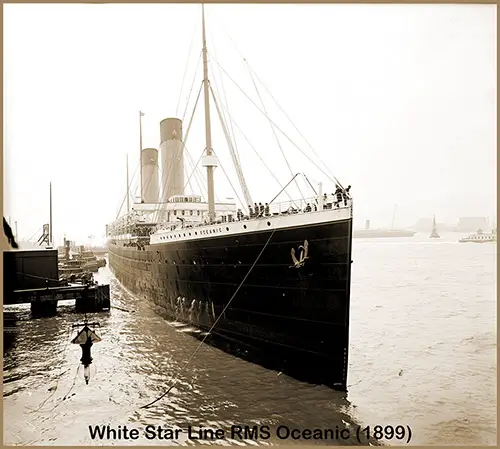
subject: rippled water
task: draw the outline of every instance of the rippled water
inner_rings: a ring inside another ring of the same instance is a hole
[[[73,312],[71,302],[61,302],[57,317],[31,320],[28,306],[8,306],[5,315],[18,320],[11,345],[4,356],[4,443],[9,444],[103,444],[90,439],[88,425],[123,425],[144,430],[145,425],[158,425],[186,430],[189,425],[229,429],[232,424],[267,424],[275,428],[280,425],[299,428],[354,428],[358,425],[410,425],[413,444],[496,444],[496,246],[492,244],[459,244],[457,234],[446,235],[439,241],[430,241],[425,234],[410,238],[354,240],[349,387],[347,398],[324,387],[305,384],[203,345],[188,365],[183,366],[198,345],[198,341],[156,315],[150,305],[137,300],[121,288],[106,267],[98,276],[100,281],[111,283],[113,305],[127,310],[112,309],[111,313],[95,314],[90,318],[102,325],[96,330],[103,340],[92,348],[91,382],[86,386],[80,366],[81,347],[67,343],[77,332],[70,326],[83,318]],[[178,440],[105,441],[105,444],[175,444],[188,442],[182,432]],[[139,409],[165,392],[175,378],[176,385],[168,395],[148,409]],[[266,443],[271,444],[282,442],[274,436]],[[353,437],[343,444],[356,444]],[[399,444],[393,438],[385,444]]]

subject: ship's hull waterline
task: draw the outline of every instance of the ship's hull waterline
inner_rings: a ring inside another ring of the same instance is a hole
[[[231,303],[212,330],[207,342],[253,361],[307,381],[324,384],[339,390],[346,390],[349,332],[352,220],[350,216],[344,219],[307,225],[239,234],[161,243],[146,246],[143,251],[116,241],[109,242],[109,265],[119,282],[132,293],[153,301],[159,311],[165,318],[189,324],[203,331],[208,331],[222,312],[249,271],[268,240],[268,244]],[[295,264],[290,253],[293,247],[299,264]],[[305,248],[308,256],[300,263]]]

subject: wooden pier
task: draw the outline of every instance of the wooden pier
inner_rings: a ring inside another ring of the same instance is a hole
[[[50,316],[56,314],[58,301],[63,300],[74,299],[76,311],[82,313],[100,312],[110,309],[110,290],[109,285],[99,285],[91,280],[77,284],[64,282],[59,279],[58,261],[57,250],[45,250],[12,250],[3,252],[4,276],[3,305],[30,303],[33,316]]]
[[[18,290],[13,290],[10,304],[31,303],[31,310],[33,315],[40,316],[51,316],[56,314],[58,301],[63,300],[75,299],[75,310],[80,313],[86,313],[108,311],[110,310],[110,292],[109,285],[85,284],[77,285],[73,285],[41,288]]]

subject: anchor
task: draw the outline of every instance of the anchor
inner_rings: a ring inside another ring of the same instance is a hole
[[[101,338],[88,326],[100,326],[100,323],[88,323],[88,321],[85,317],[84,323],[78,324],[73,325],[73,328],[83,326],[83,327],[77,335],[72,341],[73,344],[79,344],[82,349],[82,356],[80,360],[84,368],[84,378],[87,385],[88,385],[90,378],[90,365],[92,362],[91,352],[91,348],[93,344],[101,341]]]
[[[309,244],[307,240],[304,240],[304,245],[301,245],[297,248],[300,250],[299,259],[296,258],[295,253],[295,249],[291,248],[290,254],[291,254],[292,261],[294,265],[292,265],[288,268],[299,268],[303,266],[304,266],[306,260],[309,259],[308,254],[309,248]]]

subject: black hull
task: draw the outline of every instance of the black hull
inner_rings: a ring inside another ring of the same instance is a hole
[[[190,324],[202,330],[209,330],[217,317],[222,314],[207,342],[256,362],[276,369],[311,382],[324,384],[339,390],[346,390],[348,358],[351,263],[352,219],[327,223],[276,230],[266,248],[227,309],[223,311],[254,263],[273,231],[266,231],[196,240],[164,243],[148,246],[143,250],[109,242],[109,265],[119,282],[133,293],[152,300],[165,317]],[[298,260],[306,239],[308,243],[308,257],[302,266],[295,267],[290,254],[293,247]]]

